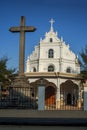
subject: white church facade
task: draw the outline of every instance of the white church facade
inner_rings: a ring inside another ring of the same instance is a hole
[[[80,65],[78,60],[78,56],[73,52],[70,49],[69,45],[64,42],[63,39],[58,37],[58,33],[54,31],[53,25],[54,21],[52,18],[50,22],[51,24],[50,31],[45,33],[45,38],[40,38],[40,41],[38,45],[36,46],[35,47],[34,51],[32,52],[30,56],[28,56],[26,63],[26,69],[25,73],[28,78],[29,78],[29,82],[33,89],[32,90],[32,95],[38,99],[38,84],[40,83],[40,79],[43,78],[43,80],[45,88],[45,106],[52,106],[56,108],[54,109],[63,109],[65,105],[66,106],[74,106],[72,107],[76,109],[82,107],[83,101],[82,97],[83,89],[81,84],[80,69]],[[35,94],[34,92],[35,90]]]

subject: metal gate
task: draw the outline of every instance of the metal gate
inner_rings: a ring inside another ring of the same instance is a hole
[[[71,88],[64,87],[66,88],[61,87],[63,88],[60,88],[60,109],[63,110],[82,110],[83,108],[83,96],[82,98],[80,94],[79,96],[79,92],[78,88],[70,87]]]
[[[6,109],[37,109],[37,102],[32,92],[31,88],[27,87],[9,87],[5,90],[2,90],[0,94],[0,108],[3,109],[3,108]]]
[[[59,90],[56,89],[51,86],[46,88],[45,91],[45,110],[83,110],[83,99],[84,101],[83,94],[83,90],[80,90],[79,86],[75,85],[77,84],[72,84],[70,83],[71,81],[69,83],[69,85],[63,84],[61,85]],[[57,98],[58,96],[58,100]]]
[[[70,86],[72,87],[64,86],[60,86],[60,99],[58,103],[56,98],[57,92],[57,90],[51,86],[50,86],[45,89],[45,105],[44,103],[45,107],[45,110],[83,110],[83,95],[82,91],[80,96],[79,97],[79,92],[78,87]],[[6,90],[0,91],[0,109],[38,109],[38,98],[37,89],[39,88],[35,89],[37,88],[23,87],[8,87]],[[57,107],[58,106],[60,107]]]

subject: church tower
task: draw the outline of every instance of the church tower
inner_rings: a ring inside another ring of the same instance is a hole
[[[53,23],[55,22],[52,18],[50,21],[51,24],[49,32],[46,32],[45,34],[45,38],[40,38],[40,41],[37,47],[36,45],[35,48],[33,52],[32,52],[30,56],[28,56],[26,64],[26,73],[31,72],[57,72],[76,74],[80,73],[80,65],[78,61],[78,57],[71,51],[69,45],[64,42],[62,37],[60,38],[58,37],[58,33],[54,31]]]

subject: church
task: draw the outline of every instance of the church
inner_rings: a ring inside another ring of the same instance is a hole
[[[25,74],[28,78],[30,84],[32,88],[31,91],[31,95],[38,100],[38,86],[40,83],[40,82],[42,78],[45,88],[45,98],[44,100],[46,109],[50,109],[52,108],[57,110],[73,109],[77,110],[80,109],[81,111],[83,104],[83,88],[81,84],[80,69],[80,64],[78,58],[78,57],[71,49],[70,51],[70,46],[67,44],[65,42],[62,37],[60,38],[58,37],[58,33],[54,31],[53,23],[55,22],[52,18],[50,21],[50,27],[49,31],[45,33],[45,37],[42,39],[41,37],[39,43],[36,47],[35,45],[34,51],[28,56],[26,63],[26,67]]]

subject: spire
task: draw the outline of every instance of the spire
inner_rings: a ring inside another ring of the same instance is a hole
[[[51,27],[50,30],[53,31],[53,23],[55,22],[52,18],[49,22],[51,23]]]

